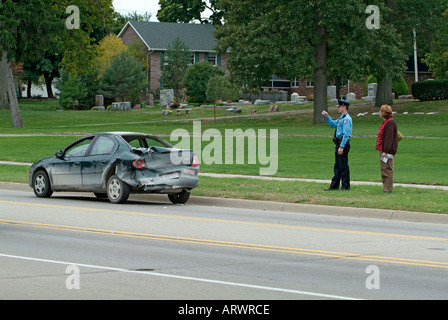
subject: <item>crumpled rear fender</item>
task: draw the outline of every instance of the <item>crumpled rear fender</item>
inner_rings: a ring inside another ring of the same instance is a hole
[[[132,165],[132,161],[139,159],[141,158],[137,155],[135,155],[128,152],[123,152],[118,155],[115,159],[110,161],[108,166],[103,172],[103,181],[107,182],[108,177],[113,174],[114,174],[120,179],[132,187],[138,187],[139,185],[138,181],[136,181],[135,177],[135,173],[136,169]]]
[[[197,174],[198,169],[194,168],[195,174],[185,174],[183,169],[190,167],[181,165],[179,166],[163,165],[163,160],[152,157],[152,152],[148,149],[142,149],[133,149],[134,153],[124,152],[117,156],[115,161],[111,161],[110,168],[108,168],[108,173],[111,168],[115,167],[115,171],[114,174],[124,182],[134,188],[143,188],[147,191],[159,191],[167,189],[179,188],[182,189],[192,189],[196,187],[198,183]],[[132,165],[132,161],[146,158],[150,157],[149,161],[152,165],[143,170],[136,169]],[[178,178],[165,180],[162,176],[171,172],[178,172]]]

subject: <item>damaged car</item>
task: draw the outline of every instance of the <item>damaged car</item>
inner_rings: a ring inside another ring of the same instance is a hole
[[[29,175],[29,184],[37,197],[50,197],[54,192],[63,191],[73,191],[92,192],[99,198],[108,198],[111,203],[124,203],[131,193],[158,193],[167,194],[170,201],[175,204],[184,204],[189,200],[191,190],[198,186],[198,178],[199,166],[198,159],[192,150],[178,149],[159,137],[150,134],[126,132],[108,132],[89,135],[79,139],[51,156],[35,162],[31,167]]]

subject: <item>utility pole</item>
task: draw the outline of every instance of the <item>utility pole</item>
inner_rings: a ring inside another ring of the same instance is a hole
[[[416,30],[414,27],[413,31],[414,37],[414,60],[415,78],[415,82],[417,82],[419,81],[418,70],[418,60],[417,47],[417,43]]]

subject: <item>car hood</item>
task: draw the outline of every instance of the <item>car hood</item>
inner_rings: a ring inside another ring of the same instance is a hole
[[[53,156],[50,156],[43,158],[33,163],[31,167],[35,167],[39,165],[45,165],[47,163],[51,162],[51,160],[55,157]]]

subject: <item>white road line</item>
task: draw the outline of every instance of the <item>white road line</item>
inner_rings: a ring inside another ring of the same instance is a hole
[[[176,275],[157,273],[158,272],[130,270],[119,268],[78,263],[45,259],[12,255],[4,254],[0,253],[0,257],[12,258],[17,259],[26,260],[56,264],[71,265],[75,265],[81,267],[100,269],[119,272],[141,274],[160,277],[202,282],[207,283],[241,287],[262,290],[272,291],[295,294],[302,295],[312,296],[331,299],[352,300],[361,300],[356,298],[343,296],[333,295],[311,292],[296,290],[263,286],[248,284],[224,281],[215,280],[200,278]]]

